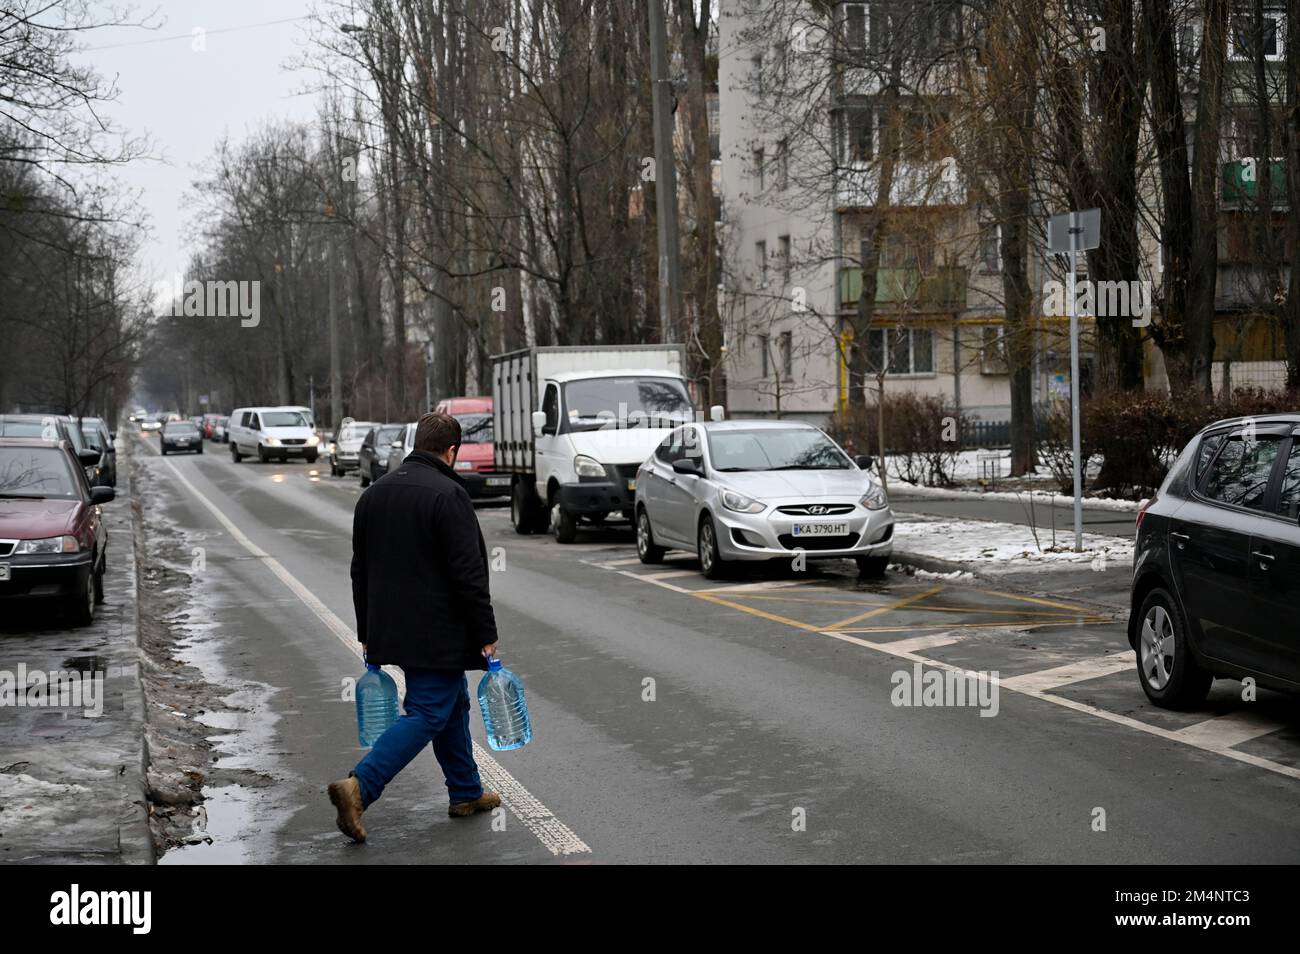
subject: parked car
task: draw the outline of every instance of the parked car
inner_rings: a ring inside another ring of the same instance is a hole
[[[399,455],[395,460],[402,459],[400,455],[403,446],[402,439],[406,424],[384,424],[372,428],[365,437],[359,450],[358,465],[361,487],[367,487],[373,481],[383,476],[388,471],[390,459],[395,451]]]
[[[891,554],[894,518],[881,484],[869,471],[871,458],[852,459],[822,431],[812,425],[782,421],[730,421],[687,424],[672,431],[638,470],[636,481],[636,524],[638,556],[644,564],[661,563],[666,547],[697,552],[703,574],[710,579],[723,577],[736,562],[790,558],[800,550],[809,559],[852,558],[864,577],[884,574]]]
[[[366,437],[373,428],[380,426],[378,422],[356,421],[346,417],[341,423],[338,432],[329,444],[330,472],[332,476],[342,476],[349,471],[357,469],[359,465],[359,452]]]
[[[215,440],[215,426],[221,415],[214,413],[205,413],[202,417],[202,421],[201,428],[204,438],[210,440]]]
[[[312,464],[318,459],[320,440],[309,417],[301,409],[274,407],[237,408],[231,415],[228,431],[232,460],[238,464],[243,457],[256,455],[261,463],[274,459],[286,461],[291,457],[299,457]]]
[[[48,440],[63,440],[69,443],[75,456],[81,464],[89,482],[94,483],[102,452],[89,447],[80,427],[68,416],[43,414],[16,414],[12,415],[0,415],[0,436],[13,437],[37,437]]]
[[[89,448],[101,452],[101,456],[92,485],[116,487],[116,463],[115,432],[111,432],[103,419],[96,417],[81,418],[81,429]]]
[[[497,472],[495,464],[493,417],[493,402],[491,397],[458,397],[440,401],[434,410],[454,416],[462,427],[462,443],[456,457],[455,468],[463,480],[471,497],[480,498],[511,495],[512,474]],[[414,426],[412,426],[412,447]]]
[[[164,456],[171,452],[193,452],[203,454],[203,437],[199,426],[190,421],[178,421],[165,424],[160,437],[160,452]]]
[[[1166,708],[1191,708],[1204,700],[1215,678],[1254,678],[1257,684],[1292,693],[1300,691],[1300,642],[1296,622],[1300,583],[1300,413],[1220,421],[1199,432],[1177,459],[1154,497],[1144,502],[1138,514],[1128,642],[1136,652],[1139,682],[1151,702]]]
[[[228,430],[229,418],[225,416],[221,416],[214,422],[213,429],[213,440],[217,442],[224,443],[228,443]]]
[[[114,500],[115,492],[111,487],[92,487],[87,483],[71,444],[63,439],[51,440],[29,437],[0,437],[0,600],[57,599],[69,609],[77,626],[92,623],[96,605],[102,600],[108,536],[98,505]]]

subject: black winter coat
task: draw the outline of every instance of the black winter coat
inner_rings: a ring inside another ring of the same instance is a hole
[[[351,573],[358,637],[367,647],[367,661],[379,665],[450,670],[486,669],[480,648],[498,640],[489,591],[487,551],[469,495],[456,472],[432,454],[416,450],[362,493],[355,508]]]

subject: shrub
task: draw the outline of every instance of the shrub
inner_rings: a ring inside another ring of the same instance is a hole
[[[903,392],[884,396],[884,452],[880,447],[877,404],[840,409],[834,416],[829,430],[838,442],[852,453],[866,453],[887,460],[894,476],[909,483],[947,486],[952,483],[960,446],[960,432],[966,421],[944,397]]]

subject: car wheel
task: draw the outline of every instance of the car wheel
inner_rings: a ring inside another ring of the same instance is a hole
[[[636,529],[636,539],[638,556],[643,564],[653,565],[662,563],[666,549],[655,544],[650,519],[646,510],[642,508],[637,512]]]
[[[95,574],[92,569],[87,575],[84,587],[80,593],[70,599],[69,606],[72,624],[76,626],[88,626],[93,622],[96,603],[96,589]]]
[[[268,456],[263,446],[259,444],[257,448],[257,455],[259,462],[264,464],[268,462]]]
[[[712,517],[706,514],[700,522],[697,538],[697,551],[702,573],[707,580],[725,579],[730,568],[728,563],[721,555],[717,539],[717,533]]]
[[[308,464],[312,464],[316,463],[318,459],[318,455],[315,453],[310,453],[306,455],[306,461]]]
[[[1201,668],[1192,657],[1187,638],[1187,628],[1182,614],[1175,600],[1168,591],[1158,587],[1148,594],[1139,613],[1139,629],[1136,649],[1139,680],[1146,695],[1157,706],[1174,709],[1192,708],[1204,701],[1213,681],[1213,675]]]
[[[529,490],[524,481],[516,481],[512,487],[511,496],[511,523],[517,534],[522,535],[528,535],[534,532],[536,522],[534,518],[533,503],[529,498]]]
[[[232,461],[237,464],[241,462],[243,455],[240,454],[235,443],[231,441],[230,446]]]
[[[859,576],[863,578],[879,578],[885,575],[890,561],[890,556],[865,556],[856,558]]]
[[[363,471],[359,471],[360,485],[363,489],[364,488],[368,487],[371,482],[370,478]]]
[[[166,447],[160,447],[160,452],[161,456],[166,456],[168,452]]]
[[[577,520],[557,501],[552,503],[551,514],[551,528],[558,543],[567,544],[574,542],[577,534]]]
[[[197,449],[196,453],[201,454],[204,452],[201,444]]]

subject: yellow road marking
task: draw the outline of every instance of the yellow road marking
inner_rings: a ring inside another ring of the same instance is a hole
[[[998,596],[1014,600],[1085,613],[1092,613],[1092,610],[1072,604],[998,591],[981,591],[988,595]]]
[[[944,585],[939,585],[907,598],[890,604],[878,606],[868,611],[848,618],[824,627],[815,627],[819,632],[824,629],[838,629],[880,614],[900,609],[936,594],[944,589]]]
[[[705,600],[769,620],[798,628],[805,631],[814,632],[820,632],[820,627],[804,623],[725,599],[712,593],[698,592],[693,592],[692,595]]]
[[[1004,628],[1016,626],[1032,627],[1076,623],[1080,624],[1089,623],[1101,624],[1113,622],[1105,618],[1085,619],[1071,617],[1057,620],[1031,619],[1015,619],[990,622],[962,623],[956,625],[952,623],[932,624],[911,624],[897,627],[853,628],[836,629],[834,632],[867,633],[910,632],[928,630],[946,630],[970,628]],[[828,630],[819,628],[818,632],[825,634]]]

